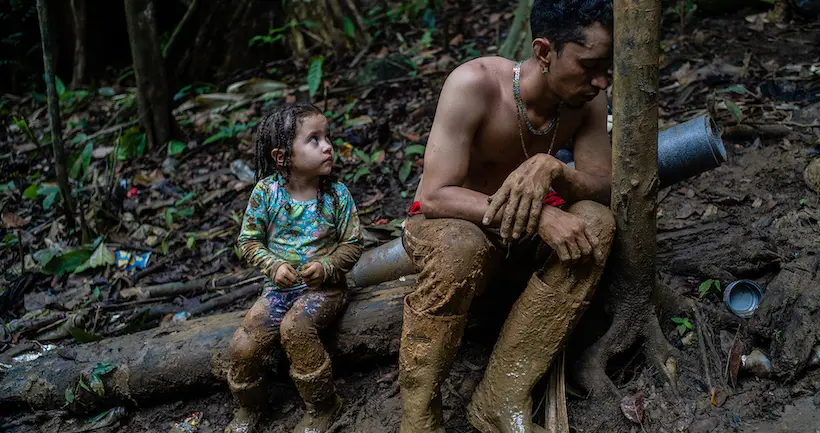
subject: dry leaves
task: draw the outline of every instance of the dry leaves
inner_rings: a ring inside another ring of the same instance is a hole
[[[29,222],[28,218],[23,218],[12,212],[7,211],[2,214],[3,227],[7,229],[21,228],[26,226]]]

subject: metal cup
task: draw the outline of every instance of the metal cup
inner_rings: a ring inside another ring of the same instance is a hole
[[[729,310],[739,317],[743,318],[747,318],[751,317],[760,304],[764,296],[764,293],[760,286],[750,280],[739,280],[729,284],[723,291],[723,299]]]

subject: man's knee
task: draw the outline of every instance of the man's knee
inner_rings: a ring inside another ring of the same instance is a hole
[[[612,211],[605,205],[589,200],[584,200],[572,204],[568,209],[569,212],[583,219],[591,231],[603,242],[610,242],[615,232],[615,220]]]

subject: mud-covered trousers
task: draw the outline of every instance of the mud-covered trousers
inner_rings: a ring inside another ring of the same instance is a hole
[[[605,263],[593,260],[569,267],[563,266],[557,257],[538,235],[528,235],[505,246],[496,230],[488,230],[466,220],[446,218],[428,219],[423,215],[414,215],[407,220],[403,237],[404,248],[420,271],[417,278],[418,288],[405,298],[399,378],[403,399],[402,433],[441,432],[440,399],[440,385],[447,375],[463,334],[467,314],[476,295],[483,291],[488,282],[521,280],[524,289],[506,320],[505,328],[493,352],[493,358],[517,357],[519,349],[528,345],[539,350],[538,346],[552,353],[540,353],[546,358],[559,348],[592,297]],[[608,254],[615,231],[614,220],[608,207],[589,201],[581,201],[565,207],[566,211],[582,219],[593,234],[599,239],[602,250]],[[549,365],[540,365],[520,374],[529,381],[544,373]],[[497,290],[511,290],[513,287],[496,287]],[[529,385],[519,387],[522,391]]]
[[[262,369],[275,344],[281,339],[281,344],[291,363],[292,370],[299,374],[311,373],[322,367],[329,357],[318,335],[318,331],[334,323],[345,307],[347,287],[338,287],[284,291],[265,289],[262,294],[247,313],[242,323],[234,333],[230,346],[231,365],[228,378],[233,392],[241,392],[244,385],[257,382],[263,375]]]

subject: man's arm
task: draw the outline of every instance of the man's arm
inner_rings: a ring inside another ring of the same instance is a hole
[[[447,79],[441,92],[424,159],[424,179],[421,185],[420,199],[422,211],[427,218],[459,218],[480,224],[488,205],[487,195],[462,187],[467,177],[473,140],[482,120],[489,101],[494,90],[486,78],[480,65],[465,64],[455,69]]]
[[[563,164],[561,172],[554,180],[552,186],[563,199],[570,201],[591,200],[608,205],[610,201],[611,185],[611,149],[610,142],[606,127],[607,117],[607,98],[605,92],[600,92],[596,98],[589,103],[589,112],[575,136],[573,153],[575,164],[575,169]]]

